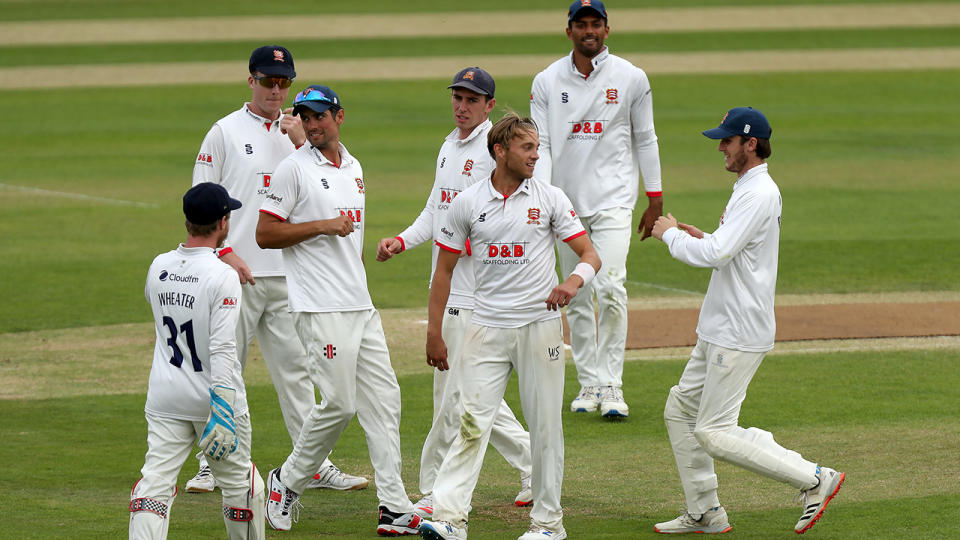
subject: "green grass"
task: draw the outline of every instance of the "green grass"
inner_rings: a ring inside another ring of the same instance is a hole
[[[667,211],[708,231],[715,227],[735,178],[723,170],[716,146],[699,132],[718,123],[725,109],[750,103],[767,113],[775,126],[770,170],[784,196],[779,293],[958,290],[960,279],[960,251],[948,247],[960,241],[955,202],[960,196],[960,175],[951,156],[955,150],[954,127],[960,124],[960,112],[943,88],[960,87],[960,71],[752,75],[746,87],[740,75],[652,77]],[[1,234],[10,239],[0,264],[1,285],[0,332],[96,325],[149,320],[149,312],[142,298],[143,274],[152,257],[183,239],[179,199],[189,182],[194,155],[208,126],[246,100],[248,89],[240,82],[236,85],[110,89],[75,89],[3,92],[0,114],[19,129],[0,134],[0,144],[11,157],[0,172],[1,184],[150,204],[148,208],[51,195],[0,186]],[[337,88],[347,108],[343,140],[364,165],[369,217],[365,245],[370,290],[378,307],[414,307],[426,304],[429,249],[420,248],[384,264],[373,262],[377,239],[400,232],[420,212],[431,184],[437,147],[451,128],[446,81],[410,81],[399,84],[342,83]],[[659,295],[663,287],[703,293],[710,273],[672,261],[662,243],[650,240],[633,244],[627,270],[632,294]],[[526,113],[529,79],[498,80],[498,116],[509,107]],[[910,95],[910,101],[892,108],[891,100]]]
[[[741,425],[768,428],[782,444],[849,474],[847,484],[813,533],[819,538],[947,538],[960,534],[960,525],[947,517],[960,501],[960,491],[953,480],[959,471],[951,456],[960,430],[960,412],[942,404],[960,401],[960,376],[949,353],[920,351],[847,353],[816,356],[776,355],[767,358],[751,386],[741,417]],[[142,394],[123,394],[124,388],[111,388],[103,396],[1,401],[0,456],[7,472],[0,482],[0,504],[4,508],[30,508],[30,528],[16,527],[18,538],[98,538],[123,536],[127,524],[126,500],[146,452]],[[683,501],[661,415],[665,395],[682,370],[683,360],[628,362],[624,375],[631,415],[627,422],[611,423],[595,415],[564,413],[566,449],[564,499],[565,525],[572,538],[653,538],[652,523],[672,518]],[[789,538],[799,513],[790,488],[719,462],[721,495],[738,538]],[[307,492],[300,520],[289,533],[267,533],[272,538],[312,538],[318,534],[352,538],[373,537],[376,497],[373,487],[358,493]],[[510,507],[518,480],[497,452],[489,451],[473,503],[471,538],[502,538],[525,531],[529,511]],[[430,374],[399,375],[404,398],[401,431],[405,487],[415,498],[419,451],[430,423]],[[282,463],[291,448],[271,388],[264,378],[253,378],[248,387],[253,420],[254,459],[263,474]],[[218,496],[182,494],[175,500],[170,538],[222,538]],[[362,432],[354,421],[339,441],[332,458],[346,470],[372,476]],[[3,530],[13,530],[21,518],[13,511],[0,513]],[[577,392],[574,368],[568,363],[565,402]],[[180,487],[196,470],[191,458],[180,475]],[[518,404],[515,381],[508,389],[508,402]],[[896,508],[896,520],[885,513]]]
[[[960,47],[960,35],[955,28],[890,29],[805,30],[772,32],[740,31],[736,42],[726,43],[727,32],[612,33],[607,43],[615,54],[672,52],[717,51],[717,43],[724,43],[725,50],[813,50],[822,49]],[[278,40],[293,52],[296,60],[340,58],[461,56],[465,50],[474,55],[518,54],[517,41],[523,40],[523,54],[553,54],[570,45],[561,28],[553,36],[504,36],[493,39],[486,37],[427,37],[384,39],[352,39]],[[244,58],[264,41],[240,41],[236,42],[212,42],[111,45],[47,45],[24,47],[0,47],[0,67],[83,64],[152,63],[178,62],[200,58],[206,61],[233,61]]]
[[[12,21],[46,19],[107,19],[161,17],[213,17],[226,15],[302,15],[368,13],[409,13],[461,11],[509,11],[518,9],[517,3],[509,0],[489,0],[483,3],[439,2],[428,0],[408,0],[404,2],[389,0],[372,0],[350,3],[324,3],[322,7],[309,0],[292,0],[276,4],[267,4],[254,0],[213,0],[206,2],[192,2],[188,0],[155,0],[135,1],[113,0],[86,0],[82,2],[67,0],[36,0],[29,2],[18,0],[1,0],[0,5],[0,20]],[[725,7],[735,5],[754,5],[746,0],[646,0],[640,5],[621,0],[608,3],[607,8],[611,11],[621,7]],[[567,1],[547,0],[526,0],[520,10],[550,10],[562,13],[569,5]],[[822,4],[836,4],[835,0],[769,0],[764,4],[773,5]],[[909,4],[908,0],[857,0],[857,4]],[[957,0],[949,0],[945,3],[952,3]]]

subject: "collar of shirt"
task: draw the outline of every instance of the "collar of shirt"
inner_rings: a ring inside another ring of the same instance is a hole
[[[763,163],[750,169],[742,176],[736,182],[733,187],[734,191],[759,175],[766,173],[768,167],[767,163]]]
[[[609,48],[605,45],[601,51],[590,60],[595,72],[591,72],[591,76],[598,70],[601,68],[610,55]],[[573,55],[573,51],[570,52],[570,67],[573,73],[580,78],[586,78],[577,68],[574,62]]]
[[[268,119],[252,112],[249,107],[249,102],[244,104],[244,110],[247,114],[249,118],[257,122],[265,127],[269,131],[275,126],[279,127],[279,121],[282,114],[275,119]]]
[[[342,143],[338,142],[338,146],[341,160],[339,167],[325,157],[321,151],[312,145],[309,147],[310,151],[317,160],[320,165],[328,164],[336,168],[341,168],[352,163],[353,158]]]
[[[459,128],[454,128],[450,134],[449,133],[445,140],[465,144],[468,143],[477,137],[482,133],[486,133],[487,128],[493,125],[489,118],[475,127],[471,133],[465,139],[459,139]]]
[[[216,254],[216,248],[204,247],[194,247],[192,248],[184,246],[186,245],[182,243],[178,246],[177,252],[183,255],[200,255],[209,253],[210,254]]]
[[[506,200],[507,198],[493,187],[492,178],[492,172],[486,183],[486,188],[488,192],[488,201],[499,200]],[[523,180],[522,182],[515,192],[508,197],[513,197],[519,194],[529,194],[530,190],[530,185],[531,179],[528,178]]]

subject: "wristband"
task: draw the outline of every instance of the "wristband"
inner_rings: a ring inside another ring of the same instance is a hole
[[[217,254],[218,258],[222,258],[225,255],[233,252],[233,248],[231,247],[226,247],[222,249]]]
[[[576,266],[571,275],[577,275],[582,278],[584,286],[588,284],[595,276],[596,272],[593,267],[593,266],[588,263],[580,262]]]
[[[401,245],[401,252],[405,251],[405,243],[401,236],[396,236],[395,239],[399,241]]]

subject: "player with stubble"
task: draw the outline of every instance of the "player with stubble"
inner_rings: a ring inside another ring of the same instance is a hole
[[[770,138],[773,132],[764,114],[748,106],[729,110],[718,127],[702,132],[707,138],[719,140],[718,150],[723,154],[725,169],[737,175],[732,194],[720,216],[718,228],[709,234],[694,226],[678,222],[671,214],[659,217],[651,234],[665,243],[673,257],[693,267],[713,269],[696,328],[698,339],[677,385],[670,389],[663,414],[686,499],[686,512],[673,520],[655,524],[658,533],[723,533],[732,529],[718,498],[718,482],[713,463],[717,458],[799,489],[804,510],[794,530],[801,535],[817,522],[845,479],[845,474],[804,459],[799,453],[779,446],[770,432],[754,427],[745,429],[738,426],[739,413],[749,384],[767,353],[773,348],[776,328],[774,306],[782,209],[782,197],[765,161],[771,154]]]
[[[443,371],[450,367],[443,331],[444,312],[450,295],[451,277],[468,243],[477,254],[475,307],[459,361],[460,379],[470,383],[462,388],[459,431],[439,470],[434,487],[434,521],[423,521],[420,535],[430,540],[466,539],[470,505],[495,418],[513,369],[518,373],[521,407],[529,428],[531,442],[533,506],[530,513],[531,525],[519,540],[566,539],[561,499],[564,456],[563,430],[561,421],[564,375],[564,350],[559,308],[566,306],[600,269],[601,262],[570,202],[561,190],[532,178],[538,155],[539,137],[533,120],[510,113],[495,124],[488,135],[488,150],[497,164],[490,177],[467,188],[455,198],[437,242],[441,249],[430,290],[426,353],[428,364]],[[555,270],[554,238],[562,239],[579,257],[580,262],[561,284]]]
[[[395,237],[382,239],[378,245],[377,260],[381,262],[428,241],[433,249],[431,270],[435,270],[440,249],[437,244],[453,199],[473,183],[487,179],[495,164],[487,149],[487,136],[492,126],[489,115],[495,106],[495,81],[489,73],[478,67],[468,67],[457,73],[450,86],[452,110],[456,127],[446,138],[437,157],[434,184],[424,209],[412,224]],[[460,381],[457,368],[464,339],[474,309],[474,256],[464,253],[454,270],[443,323],[443,337],[448,349],[449,370],[434,370],[433,398],[434,408],[433,421],[421,452],[420,491],[425,495],[415,506],[417,512],[424,520],[432,517],[433,505],[432,493],[438,470],[456,434],[459,424]],[[529,435],[517,419],[507,403],[503,400],[494,420],[490,442],[520,474],[521,489],[514,499],[515,506],[529,506],[533,500],[531,485],[531,461]]]
[[[288,281],[289,304],[297,332],[308,354],[310,378],[322,397],[305,420],[298,440],[283,465],[268,474],[267,522],[275,529],[290,530],[299,499],[317,468],[356,414],[364,431],[375,478],[379,509],[378,534],[384,536],[415,535],[420,521],[403,486],[399,430],[401,406],[400,390],[390,359],[379,313],[374,307],[369,294],[362,253],[365,224],[365,189],[362,166],[340,141],[340,130],[346,114],[338,94],[327,86],[311,85],[295,96],[293,113],[300,117],[309,144],[293,152],[277,168],[261,210],[255,238],[261,247],[282,250]]]
[[[574,46],[571,54],[551,64],[534,78],[531,91],[530,114],[541,130],[541,158],[537,165],[536,176],[562,189],[570,197],[604,264],[604,271],[566,308],[571,347],[581,389],[570,405],[573,412],[593,412],[599,408],[604,418],[626,418],[630,411],[621,390],[627,330],[626,262],[631,242],[633,213],[639,197],[638,170],[641,175],[648,204],[639,221],[641,241],[649,237],[654,223],[663,211],[659,149],[654,126],[651,86],[644,71],[610,52],[604,43],[610,32],[605,5],[601,1],[578,0],[569,7],[566,34]],[[562,273],[569,273],[579,260],[566,246],[557,245]]]
[[[182,196],[187,240],[174,250],[155,257],[148,272],[144,291],[154,317],[156,338],[144,412],[147,424],[147,450],[140,478],[130,493],[129,539],[160,540],[167,538],[171,509],[177,493],[177,477],[196,442],[220,482],[222,497],[222,518],[230,540],[262,540],[264,536],[264,482],[251,460],[251,424],[235,339],[237,319],[243,299],[237,272],[217,258],[217,252],[229,234],[231,213],[241,208],[241,201],[231,198],[225,188],[215,183],[199,183]]]
[[[287,280],[280,250],[261,249],[256,243],[255,231],[259,218],[258,209],[266,196],[275,167],[306,140],[300,120],[282,109],[296,74],[294,60],[289,50],[279,45],[269,45],[256,48],[250,55],[247,83],[251,93],[250,101],[215,123],[204,138],[193,171],[193,183],[210,182],[219,184],[244,203],[244,209],[236,212],[225,246],[218,251],[219,258],[237,271],[244,291],[244,302],[241,308],[237,328],[238,353],[241,365],[245,368],[252,339],[256,337],[276,392],[285,426],[293,444],[298,437],[303,422],[316,403],[314,387],[309,379],[307,358],[294,328],[287,301]],[[323,462],[307,487],[343,490],[363,489],[369,484],[366,478],[345,474],[328,459]],[[218,484],[203,455],[199,453],[200,465],[197,474],[186,483],[186,491],[194,493],[212,492]]]

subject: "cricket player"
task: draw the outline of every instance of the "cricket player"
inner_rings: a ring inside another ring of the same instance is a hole
[[[145,406],[148,446],[140,480],[134,485],[130,498],[129,538],[134,539],[166,539],[170,512],[177,491],[176,480],[196,441],[218,479],[222,490],[223,518],[230,539],[264,539],[264,483],[250,459],[251,426],[235,339],[242,294],[237,272],[217,258],[216,252],[228,235],[231,212],[242,207],[241,201],[231,198],[225,188],[214,183],[200,183],[188,190],[182,199],[188,239],[175,250],[156,256],[148,271],[145,292],[155,320],[156,341]]]
[[[243,202],[246,207],[234,215],[232,227],[225,246],[219,250],[219,256],[239,273],[244,293],[237,329],[238,354],[243,368],[246,364],[249,347],[255,335],[277,394],[283,419],[294,444],[304,420],[316,403],[314,388],[309,379],[306,355],[294,329],[287,301],[287,284],[280,251],[261,249],[255,242],[255,231],[259,217],[258,209],[266,196],[275,167],[306,140],[300,120],[281,111],[296,73],[291,52],[278,44],[255,48],[250,57],[248,83],[252,98],[238,110],[217,121],[208,132],[201,146],[193,172],[193,183],[212,182],[225,186],[231,194]],[[330,488],[340,490],[362,489],[368,485],[368,479],[346,474],[326,459],[306,488]],[[215,478],[202,455],[197,455],[201,460],[199,473],[185,484],[188,492],[212,492],[216,486]]]
[[[467,67],[456,74],[450,87],[452,109],[456,126],[443,143],[436,161],[435,182],[424,209],[413,223],[396,237],[382,239],[378,246],[377,259],[381,261],[426,242],[439,240],[452,200],[470,185],[488,178],[495,164],[487,149],[487,135],[492,125],[488,117],[495,106],[495,81],[489,73],[478,67]],[[434,407],[433,422],[421,452],[420,491],[425,495],[415,506],[418,515],[427,520],[433,513],[432,491],[438,470],[459,428],[460,408],[460,381],[456,381],[463,340],[474,309],[474,256],[463,255],[452,275],[450,294],[443,317],[443,340],[447,344],[449,371],[435,370],[433,390]],[[513,503],[518,506],[529,506],[533,501],[531,486],[531,462],[529,436],[506,402],[502,401],[494,419],[490,442],[521,475],[521,489]],[[440,248],[433,242],[431,277],[435,268]]]
[[[641,218],[638,231],[643,241],[662,212],[662,193],[658,143],[654,127],[651,87],[644,71],[610,52],[604,43],[609,34],[606,9],[601,1],[579,0],[570,5],[566,34],[574,46],[571,54],[553,63],[533,79],[530,112],[540,129],[541,157],[537,164],[536,176],[562,189],[572,201],[604,264],[604,270],[587,289],[573,299],[566,312],[570,330],[571,347],[581,389],[570,405],[573,412],[590,412],[599,409],[604,417],[627,417],[630,411],[622,393],[622,378],[627,329],[626,261],[631,241],[631,223],[639,192],[637,173],[641,172],[648,205]],[[562,273],[567,274],[579,263],[576,254],[558,242],[558,252]]]
[[[375,477],[379,507],[378,535],[391,536],[416,534],[419,521],[402,483],[399,431],[401,394],[390,360],[381,321],[368,292],[362,254],[365,213],[365,189],[361,165],[340,141],[340,129],[346,115],[338,95],[327,86],[311,85],[295,96],[293,113],[301,118],[308,143],[283,160],[276,170],[261,209],[255,238],[261,247],[281,249],[288,278],[289,303],[297,333],[307,351],[310,379],[319,390],[323,400],[308,415],[291,454],[281,466],[268,474],[267,520],[274,529],[289,530],[292,524],[292,510],[315,472],[355,414],[364,430]]]
[[[778,187],[769,174],[765,159],[771,155],[770,138],[773,130],[762,112],[745,106],[729,110],[718,127],[702,132],[708,138],[720,140],[718,149],[724,156],[726,170],[738,175],[732,193],[714,233],[705,233],[694,226],[678,222],[671,214],[659,217],[651,234],[666,243],[673,258],[692,266],[713,269],[697,327],[698,340],[678,384],[670,389],[663,415],[686,497],[687,512],[672,521],[655,524],[657,533],[723,533],[731,529],[724,507],[719,504],[713,458],[720,459],[799,489],[804,508],[794,530],[801,534],[814,525],[844,482],[845,474],[803,459],[800,454],[777,445],[771,433],[755,427],[744,429],[738,426],[739,413],[748,386],[766,353],[774,347],[775,327],[774,301],[778,262],[782,201]]]
[[[442,370],[449,369],[450,356],[443,337],[444,312],[450,295],[452,274],[468,244],[477,253],[475,307],[459,362],[460,380],[471,382],[461,390],[461,413],[458,433],[441,466],[434,487],[434,521],[424,521],[419,532],[429,540],[466,539],[470,503],[495,418],[513,369],[518,373],[521,404],[531,437],[533,505],[529,530],[518,538],[525,540],[566,538],[560,501],[563,474],[564,448],[561,418],[564,375],[563,342],[559,308],[567,305],[583,285],[589,283],[600,267],[601,262],[571,204],[561,190],[532,178],[540,144],[533,120],[510,113],[495,124],[488,135],[488,150],[497,163],[490,177],[465,189],[453,202],[437,243],[441,249],[431,287],[426,351],[428,364]],[[562,284],[555,271],[554,240],[558,236],[580,257],[580,262]]]

